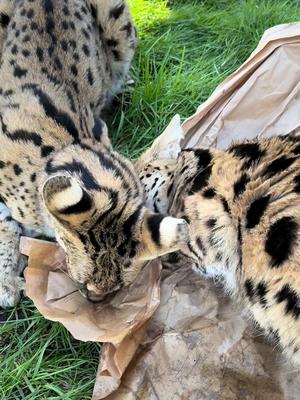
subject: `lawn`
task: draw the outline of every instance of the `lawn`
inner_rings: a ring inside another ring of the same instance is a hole
[[[158,0],[130,0],[132,11],[139,31],[140,43],[131,75],[135,81],[135,87],[124,94],[119,107],[110,118],[109,125],[115,148],[133,159],[158,135],[176,112],[184,118],[192,114],[198,105],[206,99],[217,85],[243,62],[257,45],[258,41],[265,29],[277,24],[298,21],[300,17],[300,1],[256,0],[176,0],[172,1]],[[0,312],[0,357],[0,398],[5,400],[16,399],[48,399],[79,400],[90,399],[98,362],[99,344],[79,342],[71,338],[67,331],[60,325],[43,319],[29,300],[25,300],[15,309]]]

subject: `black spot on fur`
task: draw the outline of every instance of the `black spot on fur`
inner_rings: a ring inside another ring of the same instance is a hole
[[[112,38],[106,40],[106,44],[110,47],[116,47],[118,45],[118,41],[116,39]]]
[[[74,214],[78,214],[83,213],[89,211],[92,207],[92,200],[89,194],[85,191],[83,191],[83,195],[79,202],[73,205],[60,210],[59,209],[59,213],[67,215]]]
[[[54,120],[57,124],[65,129],[73,138],[76,143],[79,139],[79,134],[77,129],[73,121],[69,115],[65,112],[58,110],[48,95],[39,88],[33,88],[34,93],[39,99],[40,103],[43,107],[46,115]]]
[[[23,49],[22,52],[23,56],[27,58],[30,54],[30,51],[26,49]]]
[[[45,146],[47,145],[41,147],[41,155],[42,157],[46,157],[50,154],[55,150],[53,146]]]
[[[74,15],[77,19],[81,21],[82,19],[82,18],[81,14],[77,11],[75,11]]]
[[[221,252],[217,252],[216,255],[216,256],[215,258],[216,262],[221,262],[223,258],[223,254]]]
[[[13,168],[15,173],[18,177],[23,171],[22,168],[19,167],[19,165],[15,164],[14,163]]]
[[[48,14],[52,14],[54,11],[53,4],[53,0],[44,0],[44,10],[46,15]]]
[[[127,35],[127,38],[131,35],[132,31],[132,25],[130,21],[122,27],[121,28],[120,30],[123,31],[125,31]]]
[[[16,55],[18,52],[18,48],[16,44],[14,44],[11,49],[11,53],[14,55]]]
[[[19,207],[18,206],[18,211],[21,217],[24,218],[25,215],[24,214],[23,210]]]
[[[71,109],[75,114],[76,112],[75,102],[72,94],[70,90],[66,90],[66,93],[68,97]]]
[[[115,60],[118,61],[122,61],[121,53],[118,51],[114,49],[113,51],[112,49],[112,53],[113,55]]]
[[[36,22],[32,22],[31,25],[30,24],[32,30],[37,30],[38,28],[38,26]]]
[[[186,215],[185,215],[180,218],[184,219],[187,223],[190,223],[190,218]]]
[[[149,230],[151,234],[152,239],[159,247],[160,243],[160,224],[162,221],[164,217],[164,216],[160,214],[154,214],[148,217],[147,223]]]
[[[231,213],[231,211],[229,205],[227,201],[224,197],[221,196],[220,199],[222,203],[224,210],[224,211],[230,215]]]
[[[65,5],[62,10],[65,16],[69,16],[70,14],[68,7]]]
[[[54,19],[49,17],[48,16],[46,23],[46,30],[49,35],[51,38],[53,44],[56,44],[57,40],[53,33],[55,26]]]
[[[251,167],[252,164],[259,161],[263,156],[265,152],[261,150],[259,144],[256,142],[250,142],[248,143],[242,143],[234,145],[230,147],[229,152],[233,153],[234,155],[240,159],[246,159],[244,165],[243,163],[243,168],[247,168]]]
[[[270,196],[268,195],[269,196],[264,196],[257,199],[252,202],[247,211],[246,218],[246,227],[247,229],[251,229],[255,227],[255,226],[259,224],[262,217],[267,208],[268,204],[269,204]]]
[[[4,163],[1,159],[0,164],[0,169],[3,169],[5,166],[5,161]]]
[[[150,189],[151,190],[153,190],[155,187],[159,179],[157,176],[154,180],[154,181]]]
[[[8,15],[3,13],[0,13],[0,24],[2,28],[6,28],[8,25],[10,21],[10,19]]]
[[[173,182],[172,181],[168,188],[167,193],[167,197],[169,197],[171,193],[174,186]]]
[[[244,286],[246,293],[247,297],[251,300],[253,299],[254,295],[255,294],[253,281],[250,279],[246,279],[244,285]]]
[[[14,68],[14,76],[20,78],[25,77],[27,73],[27,69],[22,68],[19,66],[17,64]]]
[[[208,188],[204,190],[202,194],[204,198],[206,198],[210,199],[215,197],[216,195],[215,189],[211,188]]]
[[[281,266],[290,256],[292,254],[293,248],[297,240],[298,226],[297,222],[291,217],[283,217],[275,222],[270,228],[267,234],[265,246],[265,251],[270,255],[271,259],[271,267],[277,268]]]
[[[86,16],[88,13],[88,11],[85,6],[83,6],[82,5],[81,10]]]
[[[35,182],[36,180],[36,173],[32,173],[34,174],[31,174],[30,178],[31,182]]]
[[[62,70],[63,67],[61,62],[59,58],[59,57],[56,56],[54,59],[55,67],[56,65],[57,69]]]
[[[65,20],[63,20],[62,23],[62,27],[64,30],[68,30],[69,26],[67,21]]]
[[[91,5],[91,12],[92,16],[96,21],[97,17],[97,10],[95,6],[93,5]]]
[[[87,45],[85,43],[82,47],[83,51],[86,56],[90,56],[90,51]]]
[[[241,246],[242,244],[242,238],[241,223],[239,218],[238,223],[238,241]]]
[[[207,185],[209,178],[211,174],[211,165],[212,157],[210,151],[207,149],[198,149],[194,151],[194,155],[195,155],[198,161],[197,166],[197,170],[196,177],[194,178],[192,186],[189,193],[192,194],[199,191],[205,186]]]
[[[94,78],[91,70],[89,67],[88,71],[87,76],[89,84],[92,86],[94,82]]]
[[[281,156],[283,157],[278,158],[275,160],[270,164],[269,164],[264,172],[264,175],[268,178],[270,178],[279,173],[285,172],[289,167],[295,160],[297,158],[288,158],[285,156]]]
[[[70,69],[73,75],[76,76],[78,75],[78,71],[76,65],[73,64]]]
[[[79,56],[77,52],[75,52],[75,54],[74,52],[72,56],[73,58],[77,63],[79,60]]]
[[[29,42],[31,39],[30,35],[25,35],[23,39],[22,40],[23,43]]]
[[[118,19],[123,13],[125,8],[125,4],[123,3],[121,3],[121,4],[117,6],[112,9],[111,10],[109,14],[110,18]]]
[[[34,132],[30,132],[23,130],[18,130],[14,132],[10,134],[11,133],[5,132],[5,133],[10,139],[14,141],[31,142],[36,146],[40,146],[42,144],[42,140],[39,134],[38,134]]]
[[[100,35],[104,32],[103,28],[99,22],[98,27]]]
[[[259,301],[262,306],[265,307],[267,306],[267,302],[266,295],[268,292],[267,286],[265,282],[261,281],[256,287],[256,293],[259,298]]]
[[[64,52],[65,50],[65,53],[68,49],[68,44],[66,40],[62,40],[61,42],[61,46]]]
[[[43,62],[44,58],[43,53],[43,49],[39,47],[37,47],[36,50],[36,54],[37,56],[39,61],[42,62]]]
[[[206,225],[209,229],[213,229],[216,225],[217,221],[215,218],[211,218],[207,220]]]
[[[4,97],[5,96],[10,96],[14,93],[13,90],[10,89],[3,92]]]
[[[294,182],[295,186],[294,189],[296,193],[300,194],[300,175],[298,175],[294,178]]]
[[[85,30],[87,29],[82,28],[81,30],[86,39],[89,39],[90,37],[89,33]],[[72,22],[70,22],[70,26],[72,27]],[[75,26],[74,27],[75,29]]]
[[[203,254],[205,256],[207,253],[204,245],[203,242],[200,237],[197,237],[196,239],[196,243],[199,249]]]
[[[244,173],[243,173],[239,180],[234,184],[234,199],[241,195],[245,190],[246,188],[246,186],[250,180],[248,175]]]
[[[72,81],[72,85],[76,93],[79,94],[79,90],[78,83],[76,81]]]
[[[34,16],[34,10],[33,9],[29,9],[27,13],[27,17],[30,19]]]
[[[285,302],[286,303],[285,308],[285,313],[287,314],[291,314],[297,320],[300,314],[300,310],[299,297],[295,290],[293,290],[289,284],[286,284],[276,293],[275,298],[278,304],[279,303]]]
[[[98,141],[100,141],[103,131],[103,125],[100,119],[96,118],[95,117],[95,121],[94,126],[92,131],[95,139]]]

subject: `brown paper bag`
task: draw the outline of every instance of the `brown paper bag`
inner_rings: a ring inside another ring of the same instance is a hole
[[[148,265],[142,273],[149,274],[151,284],[139,292],[142,278],[125,293],[120,293],[115,305],[105,304],[98,309],[88,306],[77,292],[70,294],[75,288],[65,275],[57,270],[61,253],[57,247],[45,258],[44,253],[49,252],[49,248],[39,248],[38,243],[26,238],[22,243],[30,257],[26,278],[27,293],[47,319],[60,320],[74,336],[83,340],[105,340],[110,342],[103,346],[92,400],[205,400],[298,400],[300,396],[300,377],[298,372],[289,370],[288,365],[272,347],[249,331],[239,309],[220,294],[212,283],[201,278],[188,265],[175,271],[164,269],[162,276],[159,308],[159,262]],[[233,140],[288,133],[300,126],[300,23],[274,27],[265,32],[257,48],[243,65],[217,88],[208,100],[198,108],[197,112],[184,123],[183,128],[186,133],[182,147],[205,146],[215,146],[225,149]],[[113,324],[95,323],[95,319],[112,308],[114,313]],[[88,326],[90,332],[84,335],[80,328],[81,324]],[[123,323],[131,319],[130,327]],[[144,323],[153,314],[152,319]],[[136,290],[140,293],[136,298]]]
[[[142,336],[139,329],[151,316],[159,304],[159,280],[161,267],[158,261],[151,262],[145,267],[131,286],[120,291],[110,302],[92,303],[82,296],[77,286],[66,273],[65,254],[62,248],[57,244],[22,236],[20,246],[21,252],[29,257],[28,266],[25,270],[26,290],[27,296],[31,298],[39,311],[49,320],[61,322],[70,332],[74,338],[83,341],[109,342],[109,347],[103,351],[108,356],[103,367],[103,374],[113,377],[110,381],[115,380],[115,387],[134,354]]]

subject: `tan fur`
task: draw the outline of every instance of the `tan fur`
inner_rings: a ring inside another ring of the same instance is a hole
[[[100,298],[132,281],[148,259],[166,252],[165,245],[160,239],[160,222],[164,221],[163,217],[147,210],[143,204],[143,190],[131,163],[112,150],[105,123],[100,119],[100,112],[115,94],[120,91],[127,76],[137,42],[136,31],[124,0],[25,0],[19,1],[3,0],[0,4],[0,47],[1,55],[0,78],[0,287],[0,306],[5,307],[13,305],[18,301],[22,284],[20,277],[22,262],[18,249],[20,234],[43,235],[57,239],[66,251],[69,274],[90,297],[98,294]],[[178,219],[168,233],[176,250],[189,239],[187,224]]]
[[[147,205],[158,210],[163,200],[163,211],[179,218],[184,218],[189,222],[191,241],[181,252],[192,260],[204,275],[222,281],[226,290],[244,304],[246,314],[250,315],[267,336],[272,337],[291,362],[300,365],[300,176],[300,162],[299,153],[300,137],[296,134],[285,137],[278,137],[233,145],[228,151],[199,149],[181,152],[176,158],[159,160],[156,153],[151,163],[151,149],[147,151],[147,157],[143,164],[143,155],[137,164],[141,180],[145,188]],[[157,138],[156,148],[160,142]],[[168,145],[164,139],[164,146]]]

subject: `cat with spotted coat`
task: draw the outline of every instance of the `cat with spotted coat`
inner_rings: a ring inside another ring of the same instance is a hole
[[[172,256],[179,264],[189,258],[203,276],[222,281],[225,288],[237,302],[243,304],[245,310],[266,334],[274,339],[278,346],[292,363],[300,366],[300,131],[289,135],[234,143],[228,150],[224,151],[213,148],[197,148],[181,150],[179,145],[182,134],[179,121],[174,120],[174,124],[154,142],[151,148],[144,153],[136,164],[145,191],[146,205],[157,212],[186,220],[190,228],[190,241],[176,257]]]
[[[136,31],[127,6],[123,0],[1,0],[0,5],[0,263],[0,307],[12,306],[18,302],[23,284],[21,277],[22,263],[19,250],[19,239],[22,234],[33,236],[44,235],[57,240],[65,250],[69,274],[88,297],[103,296],[131,282],[147,260],[165,253],[170,246],[177,250],[188,237],[187,223],[182,219],[162,218],[144,206],[142,187],[131,163],[112,149],[105,124],[99,117],[103,107],[122,87],[131,63],[137,43]]]

